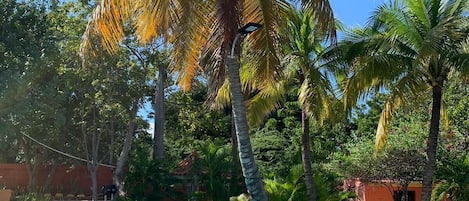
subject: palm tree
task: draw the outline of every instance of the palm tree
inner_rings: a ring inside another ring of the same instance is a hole
[[[423,94],[430,91],[432,95],[431,122],[427,142],[427,158],[424,172],[422,197],[422,201],[430,201],[432,188],[432,180],[436,166],[436,151],[440,126],[440,112],[442,112],[442,97],[445,85],[445,81],[453,75],[468,75],[469,71],[468,38],[469,25],[466,11],[468,4],[468,0],[396,0],[387,5],[380,5],[370,19],[370,23],[363,29],[351,31],[340,45],[345,49],[341,54],[352,67],[352,72],[345,87],[345,101],[348,107],[356,104],[357,100],[380,91],[385,90],[389,93],[389,97],[386,101],[379,120],[375,143],[376,150],[382,147],[385,141],[387,126],[393,112],[400,106],[410,105]]]
[[[205,55],[206,60],[211,61],[203,68],[210,69],[213,87],[215,90],[224,82],[226,73],[230,87],[231,99],[239,147],[240,159],[247,188],[253,200],[263,200],[267,199],[254,159],[250,142],[244,102],[239,77],[239,55],[240,44],[233,44],[238,47],[234,57],[228,57],[229,50],[241,24],[249,22],[255,22],[263,24],[263,28],[249,36],[247,46],[250,51],[250,55],[247,60],[259,79],[267,86],[272,85],[277,77],[279,60],[277,54],[278,39],[275,29],[283,24],[281,18],[282,13],[278,12],[280,5],[287,4],[287,1],[269,0],[255,0],[251,1],[231,0],[210,0],[204,1],[170,0],[141,1],[127,0],[102,0],[93,13],[82,44],[82,52],[89,52],[91,48],[91,36],[98,35],[102,39],[102,43],[110,50],[115,50],[124,36],[123,26],[131,21],[136,27],[136,34],[142,42],[148,42],[156,37],[161,37],[171,44],[173,64],[178,75],[177,82],[182,89],[189,89],[191,80],[201,66],[199,66],[200,57]],[[322,30],[334,29],[332,11],[327,0],[321,0],[309,1],[303,0],[301,4],[314,10]],[[330,35],[335,38],[335,30]]]
[[[308,200],[315,201],[317,196],[315,190],[313,181],[311,165],[312,163],[311,159],[310,136],[309,132],[310,128],[310,117],[314,117],[322,126],[322,122],[329,114],[331,102],[331,95],[333,95],[333,90],[330,81],[327,77],[327,69],[321,68],[320,57],[319,55],[322,51],[321,43],[326,39],[324,33],[320,33],[312,11],[303,9],[299,10],[290,7],[286,7],[287,19],[288,25],[281,35],[283,39],[284,49],[286,55],[285,57],[287,79],[293,80],[299,84],[298,99],[302,113],[302,125],[301,148],[303,168]]]

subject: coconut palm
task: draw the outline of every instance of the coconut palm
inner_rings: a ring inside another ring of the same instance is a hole
[[[326,38],[326,35],[321,32],[313,15],[313,11],[307,8],[302,8],[300,11],[293,7],[284,5],[281,10],[286,14],[287,24],[281,31],[280,37],[282,42],[282,49],[286,55],[284,60],[286,69],[283,73],[286,73],[286,77],[270,87],[259,87],[262,83],[256,82],[255,78],[256,74],[245,64],[240,70],[242,87],[244,95],[250,99],[246,100],[247,108],[247,114],[249,126],[255,126],[262,122],[263,118],[280,105],[285,96],[285,87],[290,84],[297,84],[301,85],[298,99],[302,108],[302,156],[308,200],[316,200],[311,170],[311,166],[309,126],[310,116],[314,116],[315,120],[321,122],[328,116],[331,102],[331,96],[333,92],[331,85],[325,74],[326,70],[319,66],[319,55],[322,49],[321,44]],[[227,81],[217,93],[215,104],[225,106],[229,104],[229,93]]]
[[[228,79],[239,147],[240,159],[248,191],[253,200],[263,200],[267,199],[254,159],[250,143],[243,94],[242,96],[239,75],[239,62],[240,44],[233,44],[237,47],[234,55],[228,56],[230,48],[240,26],[248,22],[256,22],[263,25],[262,29],[257,31],[247,38],[250,56],[246,58],[251,67],[265,86],[271,85],[277,77],[277,70],[279,62],[277,55],[278,38],[274,28],[282,25],[281,16],[278,7],[288,2],[275,0],[255,0],[251,1],[231,0],[210,0],[204,1],[170,0],[141,1],[127,0],[102,0],[93,13],[82,44],[82,52],[90,52],[92,44],[91,36],[98,35],[102,39],[102,43],[110,50],[115,50],[125,34],[123,26],[132,23],[136,26],[135,33],[142,42],[148,42],[157,37],[161,37],[172,46],[172,60],[178,76],[177,81],[180,87],[184,89],[189,89],[191,80],[198,70],[203,68],[199,64],[201,56],[208,61],[204,68],[209,69],[212,85],[215,90],[224,82],[226,73]],[[333,18],[332,11],[327,0],[321,0],[309,1],[303,0],[301,5],[314,9],[319,23],[324,31],[333,27]],[[331,32],[333,38],[335,32]]]
[[[322,121],[329,115],[333,92],[332,86],[330,82],[331,79],[327,78],[327,70],[322,68],[319,55],[322,51],[321,43],[325,41],[325,35],[319,30],[313,15],[313,11],[304,9],[298,10],[294,8],[288,7],[285,10],[288,15],[287,19],[288,25],[282,32],[282,41],[284,45],[283,49],[285,54],[286,72],[286,78],[300,85],[298,93],[298,99],[302,113],[302,128],[301,147],[303,168],[307,193],[307,197],[309,201],[315,201],[317,196],[315,190],[313,181],[311,165],[312,163],[311,159],[310,136],[309,132],[310,128],[310,117],[312,117],[322,125]]]
[[[346,50],[341,55],[348,60],[348,64],[352,66],[352,72],[345,87],[346,102],[349,107],[356,104],[359,99],[383,90],[389,93],[389,97],[386,101],[379,120],[374,148],[378,149],[384,145],[389,120],[393,112],[400,106],[409,106],[425,93],[431,92],[432,96],[431,117],[430,127],[427,142],[427,157],[423,179],[422,201],[429,201],[431,197],[432,185],[432,179],[436,166],[436,151],[440,126],[442,106],[442,97],[445,85],[445,81],[453,75],[468,75],[469,71],[468,38],[469,25],[466,11],[468,4],[468,0],[395,0],[388,4],[380,5],[370,19],[370,23],[363,29],[351,31],[340,45]]]

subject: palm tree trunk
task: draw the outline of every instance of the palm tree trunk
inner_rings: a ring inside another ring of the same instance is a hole
[[[307,195],[308,201],[316,201],[316,194],[313,181],[312,174],[310,148],[309,124],[309,117],[306,110],[302,108],[302,141],[301,145],[302,157],[303,166],[305,177],[305,182],[307,191]]]
[[[424,171],[423,179],[422,196],[422,201],[430,201],[431,197],[432,189],[432,183],[433,177],[436,167],[436,154],[437,150],[439,129],[440,121],[440,114],[442,95],[442,84],[433,87],[432,92],[432,102],[433,100],[432,106],[430,128],[429,134],[427,142],[427,159]]]
[[[236,131],[235,125],[234,118],[233,114],[231,114],[232,123],[231,128],[231,136],[232,156],[233,158],[231,170],[231,178],[230,191],[230,195],[234,195],[239,192],[239,187],[238,183],[240,178],[239,176],[240,170],[240,166],[238,153],[239,153],[238,149],[238,145]]]
[[[236,131],[238,142],[239,156],[244,177],[247,189],[252,201],[266,201],[268,200],[261,177],[260,177],[257,165],[255,163],[252,148],[250,141],[248,123],[247,125],[246,111],[243,94],[241,90],[241,86],[239,74],[239,62],[238,57],[232,56],[227,56],[226,60],[226,74],[228,79],[231,98],[232,109],[235,122]]]
[[[163,65],[159,64],[158,69],[158,74],[159,74],[157,86],[155,94],[155,102],[153,106],[155,112],[154,133],[153,157],[153,159],[163,159],[164,149],[164,141],[163,143],[164,137],[164,82],[166,78],[166,73],[165,69]]]

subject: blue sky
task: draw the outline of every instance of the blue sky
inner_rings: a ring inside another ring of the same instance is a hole
[[[368,18],[378,5],[380,5],[388,0],[329,0],[335,16],[337,18],[348,27],[358,26],[362,26],[366,24]]]

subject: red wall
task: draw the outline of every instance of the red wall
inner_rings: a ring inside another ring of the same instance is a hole
[[[81,165],[77,166],[71,165],[66,166],[57,166],[55,170],[51,184],[44,193],[49,193],[54,194],[59,192],[65,194],[69,193],[78,194],[82,194],[91,195],[91,180],[86,165]],[[0,164],[0,186],[4,186],[9,189],[12,189],[16,191],[21,191],[27,189],[28,183],[28,173],[25,165],[19,164]],[[112,169],[105,167],[98,167],[97,175],[98,185],[98,192],[100,192],[102,186],[105,185],[112,184]],[[37,187],[44,189],[44,184],[51,169],[51,166],[44,166],[40,168],[37,178]]]

